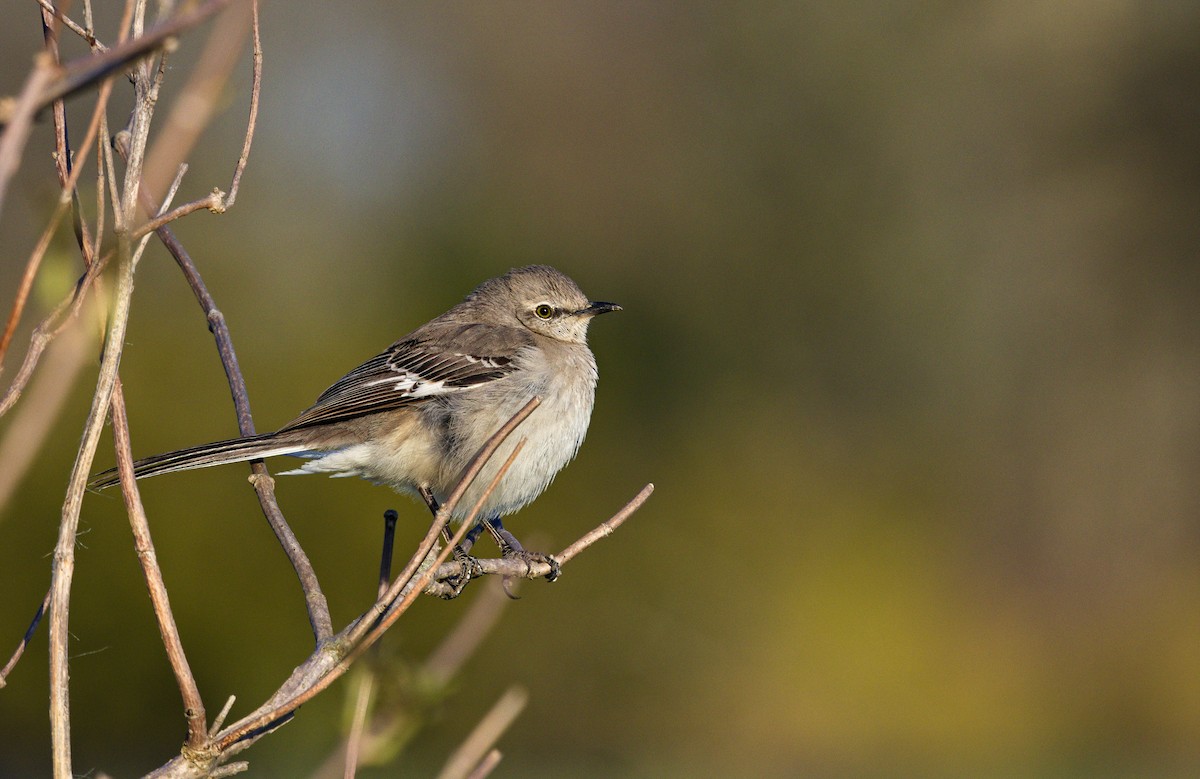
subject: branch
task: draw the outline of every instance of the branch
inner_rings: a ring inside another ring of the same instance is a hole
[[[156,130],[157,142],[147,156],[144,173],[144,182],[156,191],[161,190],[166,176],[190,156],[202,133],[220,109],[225,89],[239,60],[247,35],[256,27],[257,3],[241,2],[231,6],[214,21],[196,65],[166,114],[164,122]],[[251,114],[242,151],[243,156],[239,158],[231,191],[240,180],[239,170],[244,167],[257,113],[257,93],[261,77],[261,46],[256,46],[251,94]],[[233,204],[225,201],[222,192],[222,199],[214,210],[220,211]]]
[[[504,440],[539,404],[535,396],[486,442],[468,466],[458,484],[408,563],[383,596],[365,613],[328,641],[320,643],[306,661],[296,668],[282,686],[255,711],[216,734],[203,751],[188,750],[151,773],[150,777],[205,777],[221,762],[247,747],[261,736],[286,722],[298,708],[340,678],[410,605],[430,579],[434,570],[451,552],[453,545],[443,548],[432,564],[426,564],[442,529],[465,492]],[[457,532],[456,544],[471,526],[469,516]],[[501,467],[491,487],[505,474]]]
[[[55,102],[55,160],[61,189],[59,204],[26,266],[26,271],[3,334],[0,338],[0,366],[18,323],[39,265],[67,205],[76,202],[76,183],[99,130],[106,127],[105,112],[112,90],[112,78],[107,78],[101,85],[79,156],[76,160],[67,140],[65,110],[61,101]],[[34,331],[21,369],[0,402],[0,415],[4,414],[20,396],[33,373],[45,348],[78,313],[88,290],[105,264],[107,257],[98,264],[94,261],[103,230],[103,169],[98,162],[97,189],[98,221],[94,245],[86,241],[86,225],[76,208],[76,237],[83,255],[86,270],[70,297],[70,305],[64,300]],[[57,42],[51,35],[43,12],[43,22],[47,37],[47,53],[57,62]],[[121,25],[122,32],[128,25],[132,7],[127,5]],[[90,3],[85,2],[85,11],[90,22]],[[65,309],[67,313],[63,320],[59,316]],[[102,143],[101,148],[108,150],[108,143]],[[109,182],[115,181],[115,176],[109,176]]]
[[[228,195],[224,204],[227,209],[233,206],[239,190],[241,178],[247,163],[256,127],[260,99],[263,57],[263,52],[261,43],[258,0],[252,0],[252,30],[253,40],[251,93],[247,128],[243,143],[243,148],[234,172]]]
[[[363,616],[344,630],[329,643],[339,645],[337,663],[321,671],[311,681],[293,694],[285,694],[281,702],[269,701],[256,713],[231,726],[221,734],[217,749],[227,749],[242,739],[280,722],[342,675],[408,608],[428,582],[435,567],[445,559],[470,527],[472,517],[467,516],[452,543],[443,548],[434,563],[416,575],[430,554],[440,534],[441,528],[479,472],[507,437],[539,404],[536,396],[490,438],[474,459],[423,540],[405,568],[382,598]],[[507,468],[501,467],[486,494],[505,474]]]
[[[110,80],[103,83],[85,136],[84,143],[79,159],[75,161],[68,176],[60,179],[61,192],[58,205],[42,235],[37,246],[27,262],[26,269],[3,334],[0,338],[0,364],[2,364],[7,349],[20,318],[39,266],[62,217],[73,200],[74,189],[93,142],[97,135],[111,92],[112,84]],[[59,160],[70,160],[72,155],[66,141],[65,130],[56,131],[56,155]],[[87,242],[81,242],[86,266],[90,267],[93,257]],[[60,178],[66,171],[66,166],[59,166]]]
[[[509,557],[505,558],[476,558],[471,565],[471,571],[465,570],[466,566],[460,561],[447,562],[439,566],[432,582],[425,589],[426,593],[443,597],[450,595],[454,588],[444,582],[454,580],[466,575],[498,575],[507,577],[533,579],[542,578],[553,572],[550,564]],[[610,535],[645,503],[654,490],[654,484],[647,484],[642,490],[613,516],[552,557],[563,566],[597,541]]]
[[[51,17],[66,27],[89,44],[89,46],[100,51],[104,51],[108,49],[96,39],[95,35],[75,22],[48,0],[37,0],[38,4],[42,7],[44,16]]]
[[[206,209],[214,213],[222,213],[224,209],[224,193],[215,188],[208,196],[182,205],[149,220],[133,231],[132,236],[136,239],[147,235],[182,217],[199,210]]]
[[[353,718],[344,751],[344,775],[346,779],[354,779],[360,756],[360,750],[367,722],[367,717],[377,681],[377,674],[374,668],[371,673],[362,676],[357,690]],[[390,508],[385,514],[385,523],[378,583],[377,599],[384,596],[390,583],[395,530],[398,519],[398,513]],[[378,657],[379,645],[375,646],[376,660]]]
[[[27,79],[20,96],[15,100],[10,98],[0,101],[0,115],[7,114],[11,117],[0,136],[0,212],[2,212],[9,182],[18,169],[32,127],[33,119],[42,104],[40,97],[54,77],[56,69],[49,52],[43,51],[36,57],[34,68]]]
[[[21,657],[50,603],[52,591],[48,590],[42,602],[36,612],[27,630],[10,659],[0,671],[0,689],[6,685],[6,679]]]
[[[313,772],[310,779],[332,779],[349,776],[352,767],[378,764],[388,756],[393,755],[414,737],[420,725],[440,703],[464,665],[475,655],[512,600],[505,596],[498,579],[492,579],[472,602],[456,624],[411,676],[421,681],[421,696],[401,696],[403,701],[383,710],[376,710],[370,721],[358,726],[359,734],[352,730],[343,743],[329,755],[319,768]],[[370,673],[363,676],[364,684],[378,678],[377,669],[372,669]],[[351,759],[352,744],[356,755]]]
[[[50,612],[50,702],[54,771],[56,779],[71,779],[68,667],[68,619],[71,584],[73,579],[75,543],[84,492],[115,385],[118,367],[126,332],[133,285],[133,260],[127,241],[122,240],[117,289],[96,388],[64,500],[58,538],[53,557]]]
[[[206,316],[209,329],[213,334],[234,402],[239,432],[243,437],[255,434],[246,384],[236,354],[226,320],[216,304],[191,256],[169,227],[163,224],[155,230],[156,235],[176,261]],[[328,606],[311,563],[283,515],[274,494],[274,482],[263,461],[251,462],[252,475],[250,479],[264,514],[294,569],[302,587],[314,639],[318,644],[329,639],[333,632]],[[142,187],[141,196],[144,208],[151,209],[156,199],[148,187]],[[118,152],[123,152],[124,144],[117,143]]]
[[[473,770],[486,758],[494,744],[524,708],[528,699],[528,693],[522,687],[510,687],[478,724],[472,732],[449,759],[437,779],[466,779],[473,774]]]
[[[66,98],[124,69],[129,65],[152,55],[161,49],[170,48],[175,37],[202,22],[234,0],[210,0],[189,13],[182,13],[155,26],[144,33],[97,54],[75,60],[62,67],[50,72],[51,80],[39,79],[38,88],[28,96],[23,92],[21,100],[14,105],[11,101],[0,103],[0,126],[10,126],[29,119],[55,101]]]
[[[120,359],[127,329],[133,286],[134,271],[141,248],[134,250],[128,231],[136,198],[136,188],[141,169],[127,171],[127,189],[123,192],[122,209],[114,212],[118,225],[118,259],[117,286],[96,388],[65,496],[52,570],[50,612],[50,710],[53,768],[55,779],[71,779],[69,687],[69,604],[74,571],[74,552],[84,492],[105,419],[116,385]],[[147,99],[153,96],[154,88],[138,77],[135,81],[136,98],[132,121],[134,129],[131,159],[140,162],[153,106]],[[135,29],[141,20],[135,19]]]
[[[139,562],[142,566],[155,615],[166,652],[183,700],[187,731],[186,746],[194,749],[202,747],[207,737],[205,708],[197,685],[188,663],[171,609],[167,591],[157,559],[147,520],[135,479],[127,416],[121,386],[118,379],[111,400],[112,424],[118,472]]]
[[[177,263],[206,317],[209,329],[213,334],[234,403],[239,431],[242,436],[249,436],[255,433],[246,384],[238,361],[229,329],[224,316],[217,306],[190,254],[166,224],[155,226],[155,233]],[[256,461],[251,463],[252,474],[250,479],[264,514],[293,567],[301,584],[315,641],[319,644],[330,639],[333,633],[332,622],[327,603],[312,565],[286,520],[274,495],[274,482],[264,463]],[[236,166],[230,194],[223,202],[222,209],[231,206],[249,153],[255,126],[261,77],[262,52],[259,37],[257,0],[251,6],[255,50],[251,109],[241,155]],[[143,206],[150,213],[156,208],[155,196],[151,188],[143,182],[140,194]],[[127,147],[118,141],[117,151],[125,155]],[[207,201],[196,201],[210,206],[215,194]],[[210,49],[206,54],[211,59],[212,53]]]

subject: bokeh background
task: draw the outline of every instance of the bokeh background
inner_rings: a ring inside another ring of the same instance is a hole
[[[592,328],[602,378],[590,435],[577,461],[509,526],[534,546],[557,550],[610,514],[649,480],[659,489],[628,526],[572,564],[558,584],[530,583],[403,759],[405,775],[429,775],[508,684],[526,686],[531,704],[505,737],[499,776],[1194,776],[1200,769],[1200,42],[1198,3],[985,1],[924,3],[672,2],[267,3],[264,7],[265,80],[257,138],[237,206],[225,216],[194,215],[177,226],[230,323],[261,429],[283,423],[345,371],[456,301],[477,282],[521,263],[550,262],[575,277],[589,295],[626,306]],[[235,716],[260,702],[310,650],[300,594],[238,466],[153,480],[142,488],[183,639],[210,709],[237,693]],[[178,748],[183,722],[116,495],[86,501],[71,622],[75,768],[126,775],[154,768]],[[145,454],[235,434],[231,405],[205,323],[167,254],[152,244],[139,276],[123,371],[136,451]],[[400,508],[402,549],[425,528],[423,509],[365,482],[281,479],[280,502],[319,571],[338,623],[354,616],[373,595],[381,511]],[[28,476],[0,515],[0,650],[7,658],[46,588],[61,498],[96,371],[89,364]],[[45,631],[0,694],[0,776],[49,773]],[[4,307],[53,201],[49,123],[38,126],[0,223]],[[339,739],[348,686],[342,682],[247,754],[255,776],[302,777]],[[227,185],[243,132],[249,64],[241,63],[220,116],[193,156],[181,201]],[[0,30],[0,93],[18,92],[39,39],[35,4],[6,0]],[[424,601],[387,640],[395,658],[421,660],[469,605]],[[78,270],[65,237],[39,288],[39,317]],[[201,35],[183,39],[180,71],[200,46]],[[71,109],[81,137],[88,101]],[[4,366],[11,378],[25,339]]]

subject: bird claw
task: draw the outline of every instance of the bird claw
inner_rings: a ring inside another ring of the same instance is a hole
[[[456,546],[453,553],[455,559],[461,566],[461,573],[444,579],[443,583],[450,587],[450,591],[439,596],[446,600],[451,600],[457,598],[472,579],[481,574],[481,570],[477,558],[470,555],[460,547]]]
[[[555,581],[561,573],[561,565],[555,558],[550,555],[538,552],[531,552],[519,547],[507,546],[501,550],[504,558],[523,561],[526,566],[526,579],[532,575],[532,565],[537,564],[545,564],[550,568],[550,572],[544,576],[550,582]]]

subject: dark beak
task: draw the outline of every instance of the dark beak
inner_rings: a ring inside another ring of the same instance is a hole
[[[621,306],[614,303],[604,302],[591,302],[587,307],[577,312],[578,314],[591,317],[610,312],[623,310]]]

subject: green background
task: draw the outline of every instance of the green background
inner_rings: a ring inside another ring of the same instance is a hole
[[[1200,210],[1200,4],[1115,2],[758,3],[267,3],[263,10],[265,74],[259,130],[237,205],[225,215],[194,214],[177,226],[231,326],[260,429],[282,425],[343,373],[457,300],[479,281],[526,262],[550,262],[576,279],[589,296],[626,307],[591,329],[602,377],[590,433],[580,454],[540,500],[507,523],[530,546],[558,550],[616,510],[648,480],[658,491],[625,528],[572,563],[557,584],[529,583],[405,758],[408,775],[429,775],[511,682],[528,687],[531,704],[501,741],[501,776],[1193,776],[1200,768]],[[262,701],[310,649],[300,594],[238,465],[147,481],[142,492],[187,653],[211,712],[237,693],[236,716]],[[75,770],[127,775],[152,769],[176,752],[184,731],[180,703],[153,622],[117,494],[86,498],[71,615]],[[172,261],[153,242],[140,270],[122,372],[136,453],[147,454],[235,434],[233,411],[207,327]],[[314,562],[340,625],[372,599],[383,509],[401,510],[400,550],[415,543],[427,521],[422,508],[364,481],[280,478],[280,503]],[[90,360],[32,471],[0,516],[0,653],[7,659],[46,589],[61,500],[96,372]],[[45,629],[0,694],[0,776],[49,773]],[[38,124],[0,222],[4,307],[55,198],[49,122]],[[343,681],[246,754],[254,776],[301,777],[335,745],[349,686]],[[243,133],[249,66],[241,63],[217,121],[193,156],[180,201],[227,186]],[[8,2],[0,14],[0,94],[19,91],[40,36],[34,3]],[[385,642],[396,657],[421,660],[470,604],[423,600]],[[80,270],[64,235],[40,283],[32,323]],[[162,100],[169,106],[203,37],[186,37]],[[28,341],[23,328],[4,367],[9,381]],[[91,100],[69,104],[80,138]],[[97,467],[113,462],[107,437]]]

